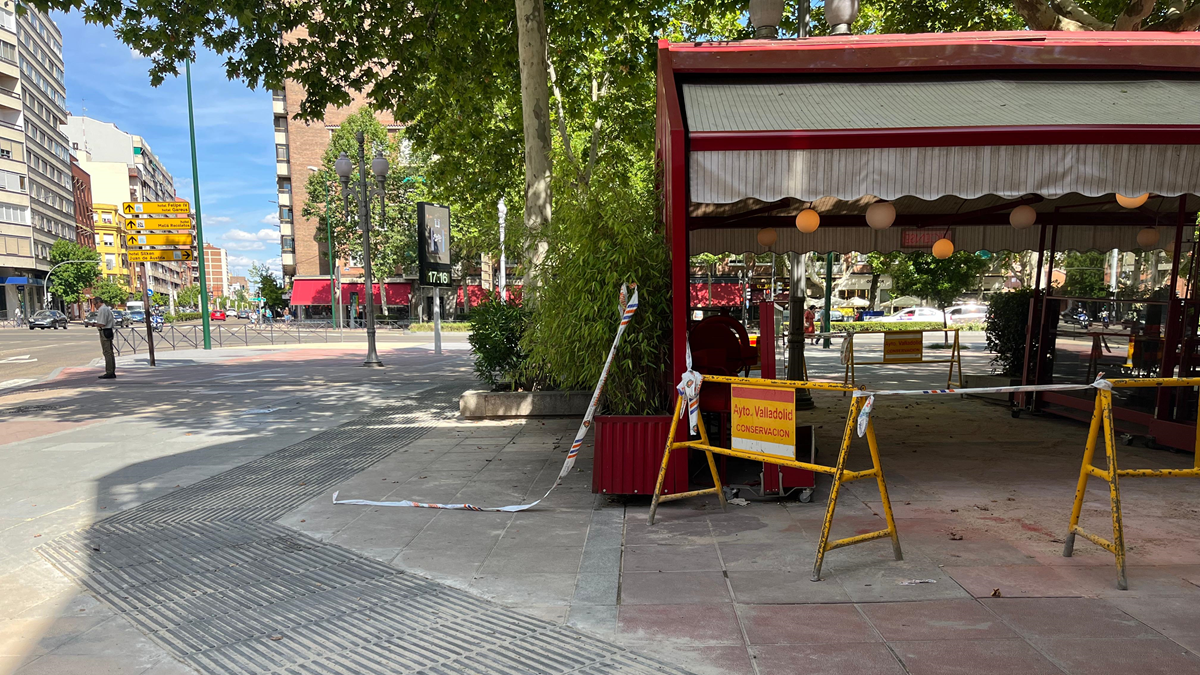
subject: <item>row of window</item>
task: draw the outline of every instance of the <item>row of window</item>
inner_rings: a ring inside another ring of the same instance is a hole
[[[17,46],[6,41],[0,40],[0,59],[8,61],[12,63],[18,63]]]
[[[26,176],[8,171],[0,170],[0,190],[4,190],[23,193],[27,192]]]
[[[74,215],[74,204],[73,199],[65,199],[56,193],[38,184],[33,184],[30,194],[32,198],[54,208],[72,215]]]
[[[42,215],[36,212],[32,212],[32,222],[34,227],[59,237],[74,240],[75,238],[75,227]]]
[[[39,171],[49,179],[69,190],[73,190],[73,186],[71,181],[71,177],[41,157],[37,153],[31,152],[28,155],[28,162],[29,166]]]
[[[22,98],[28,112],[33,112],[46,121],[51,128],[58,129],[64,124],[61,117],[54,112],[51,108],[43,104],[39,98],[33,95],[27,87],[22,90]]]
[[[27,12],[26,16],[29,22],[38,33],[55,51],[58,55],[62,53],[62,46],[61,42],[55,34],[56,31],[52,31],[37,13],[30,8]]]
[[[32,138],[61,159],[69,166],[70,158],[70,151],[64,146],[52,138],[37,126],[26,120],[26,131],[27,137]]]
[[[52,84],[43,76],[33,66],[24,56],[19,56],[19,66],[22,72],[27,76],[27,80],[35,84],[53,101],[61,108],[65,110],[66,106],[65,96],[54,88]]]
[[[7,204],[0,203],[0,222],[12,223],[25,225],[29,224],[29,208],[24,206]]]
[[[36,42],[28,32],[23,32],[20,36],[20,40],[37,59],[41,63],[46,67],[59,82],[65,86],[65,82],[62,68],[57,65],[55,60],[50,57]],[[31,13],[31,18],[36,19]]]

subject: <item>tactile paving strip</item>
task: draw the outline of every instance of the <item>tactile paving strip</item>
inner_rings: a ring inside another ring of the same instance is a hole
[[[301,534],[272,521],[421,436],[439,420],[454,413],[458,396],[444,388],[401,405],[383,408],[347,424],[99,522],[90,528],[61,537],[38,549],[43,556],[196,670],[216,674],[271,673],[299,675],[422,673],[430,675],[473,674],[521,675],[571,673],[591,675],[661,673],[687,675],[682,671],[573,630],[530,617]]]

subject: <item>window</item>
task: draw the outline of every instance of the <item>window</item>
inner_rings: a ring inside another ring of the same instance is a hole
[[[290,236],[282,236],[281,239],[281,246],[282,250],[286,252],[290,252],[294,251],[294,237]]]
[[[11,11],[6,9],[0,8],[0,26],[9,30],[9,31],[16,32],[16,19],[15,14]]]
[[[283,205],[280,209],[280,221],[292,221],[292,212],[291,208]]]
[[[276,144],[277,158],[278,161],[287,161],[289,158],[288,150],[288,146],[283,144]]]
[[[0,204],[0,221],[21,224],[29,224],[29,211],[27,207],[4,204]]]
[[[107,234],[103,234],[103,244],[106,246],[114,246],[114,235],[110,233],[105,233]]]
[[[274,117],[274,127],[276,131],[286,132],[287,128],[287,121],[286,117],[280,116]]]
[[[116,265],[116,259],[115,254],[105,254],[105,266],[107,270],[111,270],[115,269]]]
[[[291,194],[291,183],[290,179],[285,178],[278,181],[278,191],[282,193]]]
[[[113,224],[113,213],[102,213],[100,217],[102,222],[106,224]]]
[[[26,176],[7,171],[0,170],[0,190],[4,190],[18,192],[26,192]]]

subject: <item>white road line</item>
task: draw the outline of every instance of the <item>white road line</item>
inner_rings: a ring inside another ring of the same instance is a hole
[[[16,387],[25,384],[36,381],[33,379],[11,379],[6,381],[0,382],[0,390]]]
[[[16,356],[0,359],[0,364],[5,363],[30,363],[38,361],[38,359],[29,357],[31,355],[24,355],[20,356]]]

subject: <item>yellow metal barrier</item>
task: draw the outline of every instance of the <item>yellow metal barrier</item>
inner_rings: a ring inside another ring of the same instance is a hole
[[[868,399],[854,396],[850,405],[837,463],[833,466],[784,459],[764,454],[714,446],[709,441],[703,420],[699,423],[699,441],[674,441],[685,398],[679,396],[649,513],[649,524],[653,525],[658,506],[662,502],[709,494],[718,495],[723,511],[726,506],[720,478],[713,453],[807,470],[833,476],[833,481],[812,575],[812,581],[819,581],[825,554],[830,550],[885,537],[891,538],[895,559],[903,558],[880,458],[872,420],[868,422],[865,433],[872,461],[872,468],[864,471],[850,471],[845,468],[859,413]],[[842,484],[866,478],[876,478],[887,525],[886,529],[829,542],[829,537],[837,501]],[[694,491],[663,495],[662,489],[671,452],[690,448],[703,451],[706,455],[715,487]],[[721,383],[792,390],[801,389],[850,392],[856,390],[844,384],[718,376],[704,376],[704,384]]]
[[[1112,390],[1099,388],[1092,418],[1063,552],[1065,558],[1072,555],[1077,534],[1114,554],[1118,572],[1117,588],[1127,591],[1126,556],[1119,486],[1119,477],[1200,477],[1200,423],[1197,424],[1197,443],[1194,452],[1194,469],[1119,469],[1117,464],[1115,434],[1112,407]],[[1113,532],[1111,541],[1084,530],[1078,525],[1089,477],[1093,476],[1108,482]],[[1200,378],[1147,378],[1143,379],[1114,379],[1108,381],[1113,388],[1178,386],[1200,386]],[[1107,463],[1107,468],[1102,470],[1092,464],[1100,432],[1103,431]]]
[[[903,331],[869,331],[847,332],[844,361],[845,367],[844,384],[856,385],[855,365],[941,364],[949,364],[946,388],[949,388],[954,380],[955,366],[958,370],[957,386],[962,387],[961,351],[959,329],[955,328]],[[870,335],[882,334],[885,340],[883,361],[859,361],[855,358],[854,339],[856,335]],[[954,337],[950,356],[945,359],[923,359],[923,334],[928,333],[940,333],[953,333]],[[888,342],[904,340],[905,336],[919,332],[920,338],[908,338],[917,341],[916,358],[907,355],[913,352],[906,350],[896,350],[900,353],[889,354]]]

